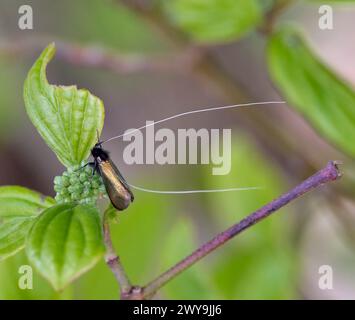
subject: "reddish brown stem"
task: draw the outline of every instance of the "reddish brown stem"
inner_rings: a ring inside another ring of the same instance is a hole
[[[120,287],[121,297],[124,297],[127,293],[132,291],[132,286],[126,274],[122,265],[119,256],[115,252],[112,242],[110,232],[109,223],[106,217],[104,217],[105,220],[103,224],[104,242],[106,247],[106,251],[105,260],[106,263],[113,273]]]
[[[57,57],[65,61],[74,65],[89,67],[106,69],[117,74],[129,74],[143,72],[160,72],[189,73],[202,57],[203,53],[199,48],[193,46],[182,49],[175,53],[153,54],[149,55],[141,54],[125,54],[110,50],[100,47],[80,45],[63,41],[57,41]],[[50,42],[50,39],[36,37],[29,39],[20,38],[15,42],[0,42],[0,56],[4,55],[7,57],[16,57],[24,52],[29,52],[36,51],[40,48],[44,48],[46,43]]]
[[[190,267],[205,256],[213,251],[240,233],[268,216],[290,202],[298,198],[307,192],[324,184],[335,180],[340,177],[336,161],[330,161],[326,167],[316,173],[288,192],[282,195],[245,218],[239,222],[216,236],[211,240],[204,244],[191,254],[143,288],[141,297],[146,299],[152,297],[156,292],[159,289],[183,271]]]

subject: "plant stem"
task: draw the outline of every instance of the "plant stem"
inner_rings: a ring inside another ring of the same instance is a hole
[[[143,288],[142,295],[145,299],[152,297],[156,292],[159,289],[174,278],[183,271],[190,267],[205,256],[213,251],[243,231],[267,217],[271,214],[307,192],[324,184],[335,180],[341,176],[339,172],[335,161],[330,161],[326,167],[316,173],[288,192],[282,195],[245,218],[239,222],[216,236],[211,240],[204,244],[191,254]]]
[[[104,217],[103,231],[104,233],[104,241],[106,248],[105,262],[109,267],[113,273],[116,279],[119,284],[121,292],[121,297],[125,296],[132,290],[132,286],[125,272],[119,257],[115,252],[112,242],[110,233],[110,229],[108,220]]]
[[[85,45],[81,45],[64,41],[57,41],[57,57],[71,64],[81,66],[105,69],[121,75],[143,72],[170,72],[184,74],[190,73],[194,66],[200,59],[201,53],[199,48],[193,46],[184,48],[175,53],[153,54],[126,54],[96,46]],[[52,40],[37,36],[29,38],[20,38],[15,42],[0,42],[0,57],[15,58],[25,52],[37,51]]]
[[[286,130],[291,130],[287,123],[279,122],[279,126],[275,126],[275,122],[278,117],[278,109],[269,108],[267,112],[255,112],[251,111],[246,113],[240,112],[235,119],[235,124],[252,135],[259,144],[268,157],[279,164],[286,175],[293,179],[298,179],[298,172],[313,172],[317,167],[309,156],[294,145],[283,134]],[[194,63],[190,77],[197,80],[208,94],[219,98],[229,104],[248,102],[254,100],[246,93],[246,89],[236,81],[229,71],[224,68],[220,64],[218,58],[210,51],[210,47],[205,45],[199,48],[199,58]],[[184,51],[186,47],[193,47],[193,43],[186,37],[186,35],[173,25],[170,22],[161,11],[158,5],[151,4],[149,1],[129,0],[117,0],[117,3],[124,6],[140,17],[143,21],[175,50]],[[296,0],[278,0],[272,10],[276,11],[271,15],[279,15],[287,6],[292,4]],[[300,162],[297,169],[289,159],[289,153],[292,153]],[[290,135],[305,136],[304,131],[293,128]],[[316,147],[322,150],[317,143]],[[272,142],[277,140],[277,144]]]
[[[259,30],[266,36],[269,36],[273,31],[276,23],[279,16],[281,16],[284,11],[296,1],[294,0],[277,0],[274,5],[268,13],[266,13],[266,18],[264,22],[264,23]]]

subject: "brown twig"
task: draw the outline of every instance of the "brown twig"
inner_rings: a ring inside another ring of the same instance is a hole
[[[88,47],[77,46],[66,43],[59,43],[58,48],[58,57],[70,63],[77,65],[81,65],[91,67],[97,67],[102,68],[121,74],[127,74],[141,72],[165,72],[184,73],[190,70],[199,58],[200,57],[200,53],[198,49],[193,47],[189,47],[177,53],[170,53],[150,55],[134,54],[121,54],[96,47]]]
[[[236,125],[252,134],[262,149],[269,157],[283,168],[285,174],[292,179],[297,179],[299,172],[313,172],[317,166],[307,154],[299,150],[298,146],[292,145],[284,136],[283,132],[290,129],[286,123],[280,122],[279,126],[275,126],[275,121],[277,110],[269,109],[268,112],[257,112],[239,113],[235,119]],[[249,102],[254,100],[248,94],[248,89],[241,86],[233,76],[221,65],[215,55],[211,52],[208,46],[199,48],[203,53],[193,66],[191,74],[191,78],[197,80],[209,95],[217,97],[229,104]],[[133,0],[116,0],[118,5],[123,5],[137,15],[154,31],[173,48],[182,51],[187,47],[191,47],[191,42],[188,37],[171,23],[160,9],[149,1]],[[277,1],[277,7],[272,14],[275,18],[277,12],[277,17],[286,7],[286,1],[289,5],[293,0],[281,0]],[[293,162],[289,161],[289,153],[292,153],[299,161],[296,170]],[[304,132],[301,130],[293,129],[292,135],[304,136]],[[279,143],[273,143],[275,137]]]
[[[120,286],[121,298],[125,296],[132,291],[132,286],[126,274],[122,265],[119,257],[116,253],[113,246],[110,233],[110,229],[108,220],[104,217],[103,229],[104,237],[104,241],[106,248],[105,261],[113,273],[116,279]]]
[[[202,50],[196,47],[187,47],[175,53],[153,54],[136,54],[132,53],[126,54],[96,46],[80,45],[63,41],[56,41],[57,51],[57,57],[71,64],[75,65],[105,69],[118,74],[128,74],[142,72],[163,72],[188,73],[199,60],[203,54]],[[17,39],[17,41],[5,42],[0,43],[0,55],[4,55],[10,58],[34,51],[43,50],[46,44],[52,41],[48,39],[38,37],[29,39]]]
[[[259,31],[266,36],[270,35],[273,31],[278,18],[283,14],[285,10],[295,2],[295,0],[279,0],[275,2],[270,11],[266,13],[263,25],[259,28]]]
[[[324,184],[338,179],[341,175],[337,167],[337,163],[334,161],[330,161],[326,167],[316,173],[288,192],[279,197],[248,216],[236,224],[216,236],[211,240],[204,244],[191,254],[143,288],[140,293],[142,298],[148,299],[154,295],[158,289],[159,289],[174,278],[179,274],[216,249],[243,231],[264,219],[282,207],[306,193]]]

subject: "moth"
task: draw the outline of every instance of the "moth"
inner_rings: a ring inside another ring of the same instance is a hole
[[[94,172],[96,172],[101,176],[107,193],[112,204],[116,209],[121,211],[127,208],[134,200],[134,196],[128,184],[118,169],[115,165],[110,158],[109,153],[102,148],[101,142],[97,142],[91,151],[91,154],[94,159],[94,161],[88,164],[93,167]]]

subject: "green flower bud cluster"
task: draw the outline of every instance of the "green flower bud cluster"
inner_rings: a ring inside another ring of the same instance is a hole
[[[70,168],[61,175],[63,176],[56,176],[54,179],[54,189],[56,192],[55,198],[58,203],[75,202],[86,204],[95,204],[98,198],[107,196],[101,177],[96,173],[93,176],[92,172],[92,168],[88,166],[82,168],[85,163],[84,161],[82,165]]]

